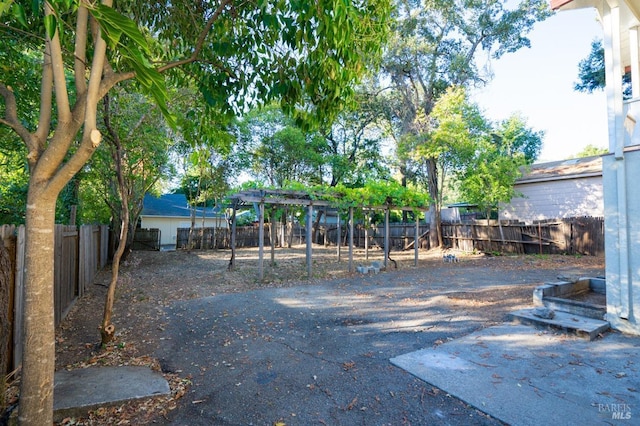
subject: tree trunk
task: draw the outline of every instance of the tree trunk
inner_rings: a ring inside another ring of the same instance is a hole
[[[127,246],[127,238],[129,227],[129,210],[127,193],[122,168],[122,148],[116,135],[114,134],[109,125],[109,121],[105,119],[106,124],[114,140],[111,141],[115,146],[115,151],[113,156],[115,161],[116,175],[118,183],[118,191],[120,196],[122,221],[120,227],[120,234],[117,248],[114,254],[112,265],[111,281],[107,293],[104,309],[102,323],[100,329],[102,345],[106,345],[114,339],[115,335],[115,327],[111,321],[113,310],[113,306],[115,299],[115,293],[119,272],[120,261]],[[107,97],[104,102],[107,103],[108,99]]]
[[[308,224],[312,225],[312,242],[316,242],[317,244],[317,236],[321,219],[323,215],[323,210],[318,209],[317,211],[316,218],[315,222],[311,223],[311,218],[309,218],[310,223]]]
[[[430,215],[430,233],[429,231],[430,248],[441,247],[443,243],[441,227],[441,210],[439,189],[438,182],[438,171],[435,157],[427,159],[428,187],[428,191],[431,198]]]
[[[294,226],[294,218],[293,211],[291,211],[291,214],[290,219],[287,224],[287,229],[289,230],[288,234],[287,247],[290,248],[292,247],[292,243],[294,235],[293,236]]]
[[[123,149],[118,132],[111,126],[110,96],[104,97],[104,122],[107,129],[110,141],[113,146],[112,156],[115,166],[118,195],[120,199],[120,214],[121,218],[119,239],[112,263],[112,271],[110,284],[107,293],[104,309],[102,323],[100,329],[102,345],[106,345],[114,339],[115,335],[115,327],[111,321],[119,270],[120,262],[128,246],[127,242],[130,223],[130,216],[128,192],[126,183],[124,178],[122,161],[123,155]]]
[[[27,206],[25,220],[25,247],[24,276],[23,339],[24,345],[22,364],[19,413],[20,424],[41,425],[51,425],[53,420],[53,384],[55,365],[54,271],[54,245],[55,209],[57,193],[53,194],[48,190],[46,181],[36,181],[32,172],[27,199]]]
[[[114,339],[115,335],[115,327],[111,321],[113,310],[113,306],[115,299],[115,293],[119,272],[120,260],[125,250],[128,227],[128,213],[126,213],[122,223],[120,236],[117,248],[113,258],[112,267],[111,279],[106,298],[102,323],[100,329],[102,345],[106,345]]]
[[[188,237],[187,247],[187,251],[190,252],[194,247],[195,246],[194,241],[194,233],[196,214],[195,207],[191,207],[190,209],[191,213],[191,220],[189,232]]]

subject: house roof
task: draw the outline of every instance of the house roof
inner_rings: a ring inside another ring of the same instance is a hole
[[[478,207],[478,205],[474,203],[462,202],[457,202],[459,203],[455,203],[447,205],[448,208],[473,208]]]
[[[553,10],[557,10],[566,5],[573,2],[573,0],[551,0],[550,5],[551,9]]]
[[[156,197],[150,194],[145,194],[141,216],[181,217],[190,217],[192,211],[188,205],[185,194],[164,194],[159,197]],[[210,217],[221,215],[219,207],[205,209],[205,216]],[[202,217],[203,211],[202,206],[196,209],[196,217]]]
[[[586,157],[545,163],[534,164],[523,170],[523,176],[516,180],[516,184],[550,181],[602,176],[602,158],[599,156]]]

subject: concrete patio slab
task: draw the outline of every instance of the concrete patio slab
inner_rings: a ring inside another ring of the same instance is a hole
[[[640,338],[611,332],[596,341],[589,341],[572,336],[539,331],[529,326],[506,324],[485,329],[435,347],[405,354],[391,359],[393,364],[502,421],[511,425],[532,426],[547,424],[579,425],[614,424],[620,421],[637,422],[640,417],[640,364],[637,356],[640,345]]]
[[[170,389],[168,383],[162,375],[151,370],[147,367],[127,366],[119,366],[115,367],[92,367],[81,369],[59,371],[55,373],[54,386],[54,420],[59,421],[66,417],[78,417],[85,416],[89,410],[104,406],[114,405],[122,402],[170,394]]]

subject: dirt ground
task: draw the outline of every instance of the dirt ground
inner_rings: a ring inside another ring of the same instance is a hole
[[[121,269],[114,312],[117,340],[105,348],[100,347],[99,325],[110,275],[109,267],[99,273],[95,282],[75,305],[58,329],[56,336],[56,369],[81,368],[90,365],[147,365],[161,372],[160,363],[150,356],[162,342],[159,336],[165,329],[163,312],[172,302],[222,294],[244,292],[264,288],[277,288],[307,285],[334,279],[362,279],[362,274],[348,272],[348,250],[343,248],[339,263],[336,248],[313,247],[313,277],[308,279],[304,245],[290,249],[276,248],[273,264],[269,247],[264,251],[264,280],[258,280],[258,249],[242,249],[237,252],[237,268],[233,271],[228,270],[230,251],[154,252],[139,251],[132,253]],[[453,308],[482,310],[488,326],[502,322],[506,312],[531,304],[532,290],[538,282],[528,277],[540,270],[587,271],[601,275],[604,271],[603,257],[542,255],[536,256],[490,256],[455,253],[460,264],[479,277],[487,268],[524,277],[523,281],[535,284],[504,286],[498,291],[449,291],[446,295]],[[168,397],[97,410],[85,419],[66,419],[62,424],[147,424],[165,416],[167,412],[175,408],[189,386],[189,378],[176,373],[166,373],[173,393]],[[404,252],[392,252],[390,257],[397,262],[397,271],[414,274],[410,276],[397,275],[399,280],[409,280],[416,276],[428,276],[432,280],[446,280],[451,271],[450,264],[443,263],[442,251],[420,252],[418,267],[414,267],[414,250]],[[364,250],[355,250],[353,265],[369,265],[373,261],[382,261],[382,251],[371,250],[366,260]],[[389,262],[390,274],[394,263]]]

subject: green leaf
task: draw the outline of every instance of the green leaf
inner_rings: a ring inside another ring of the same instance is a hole
[[[13,16],[20,24],[26,28],[28,27],[28,25],[24,8],[20,4],[16,3],[14,3],[12,7],[12,12]]]
[[[0,0],[0,17],[9,11],[12,5],[13,1],[14,0]]]
[[[119,13],[110,7],[99,4],[90,10],[95,19],[99,22],[109,37],[107,41],[118,43],[122,34],[124,34],[134,42],[138,47],[142,49],[145,54],[149,55],[151,54],[149,46],[145,38],[134,21],[127,17]],[[112,32],[114,34],[108,34]]]
[[[44,24],[47,35],[49,39],[53,39],[55,35],[57,26],[57,19],[55,15],[49,14],[51,15],[46,15],[44,20]]]

